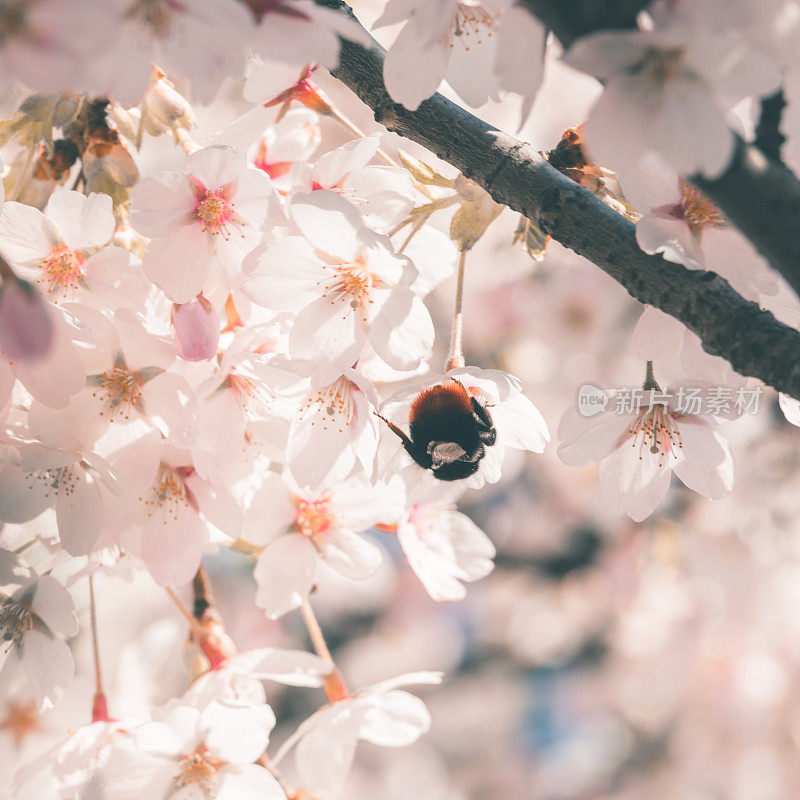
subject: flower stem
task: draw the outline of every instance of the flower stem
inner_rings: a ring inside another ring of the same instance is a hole
[[[90,620],[95,676],[95,690],[92,708],[92,722],[105,721],[109,720],[106,698],[104,692],[99,647],[96,600],[94,582],[94,575],[90,574],[88,578],[89,590],[89,600]]]
[[[461,250],[459,260],[453,319],[448,357],[445,367],[445,372],[465,365],[462,346],[463,316],[462,312],[463,290],[466,250]]]
[[[302,616],[317,655],[331,665],[332,669],[331,673],[324,678],[323,686],[326,696],[331,703],[351,696],[340,673],[336,667],[329,649],[325,641],[321,628],[314,612],[309,602],[305,600],[301,607]]]
[[[660,387],[655,378],[654,371],[654,363],[651,359],[646,362],[646,374],[643,386],[643,389],[648,390],[655,389],[653,390],[660,391]]]
[[[199,622],[185,607],[174,591],[174,590],[169,587],[164,587],[165,592],[172,601],[189,625],[193,634],[199,637],[202,636],[203,632],[202,627]]]

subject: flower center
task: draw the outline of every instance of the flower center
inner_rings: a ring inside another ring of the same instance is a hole
[[[134,0],[123,16],[146,26],[156,38],[167,38],[171,33],[176,12],[186,11],[184,5],[178,0]]]
[[[0,3],[0,45],[4,44],[10,39],[25,37],[29,32],[29,21],[27,16],[29,0],[12,0]]]
[[[81,268],[82,260],[77,254],[65,245],[59,245],[43,258],[39,266],[43,273],[42,278],[48,284],[50,293],[54,294],[62,290],[76,288],[82,275]]]
[[[728,222],[719,208],[698,189],[685,181],[681,184],[683,193],[681,204],[676,210],[681,218],[687,223],[694,234],[698,234],[706,226],[718,227]]]
[[[40,723],[36,703],[32,701],[21,703],[10,701],[7,708],[6,715],[0,724],[0,729],[8,731],[17,745],[21,744],[27,736],[40,728]]]
[[[44,469],[26,473],[27,483],[27,488],[33,491],[35,483],[42,484],[35,491],[43,491],[44,496],[48,499],[61,495],[68,496],[73,493],[77,480],[72,466]]]
[[[183,479],[179,470],[161,463],[156,479],[147,496],[138,498],[148,507],[147,517],[151,517],[155,513],[160,511],[163,515],[163,524],[166,525],[170,517],[174,520],[178,520],[178,513],[182,507],[190,508],[189,496]]]
[[[9,642],[18,647],[22,646],[25,634],[32,629],[34,622],[34,616],[31,606],[33,597],[32,592],[26,590],[21,597],[10,597],[0,593],[0,631],[5,642]]]
[[[189,180],[195,193],[196,202],[193,217],[202,223],[202,231],[213,236],[221,235],[226,241],[230,239],[229,225],[237,229],[240,225],[240,221],[237,217],[234,210],[234,204],[230,199],[233,192],[232,186],[224,186],[214,191],[208,190],[195,176],[190,176]]]
[[[226,762],[210,754],[204,745],[200,745],[194,752],[184,757],[178,764],[178,772],[174,777],[174,781],[177,788],[188,786],[197,786],[208,794],[212,792],[218,771]]]
[[[349,305],[352,310],[361,310],[363,321],[367,323],[367,305],[374,303],[370,296],[372,289],[379,284],[379,280],[365,269],[365,265],[362,259],[357,259],[353,264],[323,265],[323,269],[330,270],[323,281],[318,282],[323,291],[323,300],[330,294],[334,296],[330,301],[331,305],[343,297],[350,297]]]
[[[330,494],[326,493],[317,499],[310,501],[300,498],[295,498],[297,513],[295,521],[295,526],[299,532],[313,541],[324,537],[333,526],[334,522],[329,508]]]
[[[654,91],[661,91],[666,84],[680,78],[685,79],[695,77],[693,72],[688,69],[683,62],[683,51],[679,48],[663,49],[651,47],[645,53],[641,61],[632,67],[630,73],[640,76]]]
[[[300,421],[304,422],[311,417],[311,426],[321,425],[324,432],[330,427],[343,434],[350,425],[354,412],[353,399],[354,385],[343,376],[332,384],[317,390],[316,394],[309,394],[299,413]]]
[[[659,469],[672,457],[677,455],[677,450],[683,447],[679,429],[674,418],[664,405],[655,405],[640,414],[636,421],[629,429],[629,434],[633,437],[631,446],[639,448],[639,460],[642,460],[645,450],[651,454],[659,457]]]
[[[452,36],[463,37],[462,41],[466,50],[474,43],[479,45],[483,43],[483,36],[492,37],[493,33],[492,28],[500,14],[492,14],[479,6],[470,6],[459,3],[450,28]],[[454,44],[451,38],[450,47],[452,48]]]
[[[98,391],[91,393],[95,397],[100,396],[104,403],[104,409],[99,412],[101,416],[107,415],[112,422],[117,418],[130,419],[130,410],[135,407],[142,397],[141,386],[141,378],[139,374],[131,371],[124,365],[118,365],[93,378],[92,382],[98,385]]]

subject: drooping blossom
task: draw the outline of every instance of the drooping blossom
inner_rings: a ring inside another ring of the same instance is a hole
[[[643,215],[636,223],[636,236],[640,247],[647,253],[663,253],[665,258],[693,269],[709,269],[725,277],[735,289],[749,299],[756,300],[763,294],[773,294],[777,289],[776,277],[767,263],[745,237],[729,223],[719,208],[693,185],[682,179],[652,152],[646,154],[632,167],[621,170],[617,176],[627,200]]]
[[[72,679],[74,672],[74,660],[65,639],[78,634],[78,623],[70,593],[51,575],[39,575],[16,555],[6,550],[0,550],[0,628],[3,645],[0,649],[0,676],[6,684],[14,677],[23,676],[40,710],[50,708],[62,696]]]
[[[434,601],[461,600],[467,593],[462,581],[471,582],[485,577],[493,569],[494,545],[469,517],[455,510],[455,501],[463,491],[463,485],[442,483],[425,474],[408,492],[407,511],[397,525],[398,540],[410,565]]]
[[[502,91],[518,92],[524,96],[523,120],[526,116],[542,78],[543,68],[544,29],[536,17],[506,0],[437,0],[430,2],[415,0],[390,0],[374,27],[405,23],[388,52],[384,64],[384,82],[392,98],[413,111],[436,90],[444,78],[469,106],[483,106],[489,99],[498,100]]]
[[[358,741],[363,740],[382,747],[403,747],[412,744],[430,728],[430,715],[423,701],[399,687],[423,684],[438,684],[442,678],[440,673],[423,672],[406,674],[373,685],[359,691],[355,695],[324,707],[302,723],[297,730],[282,746],[273,761],[277,764],[292,747],[296,746],[295,763],[303,784],[307,789],[337,797],[342,795],[348,775],[352,766]]]
[[[781,76],[772,58],[753,45],[742,31],[725,24],[725,16],[719,14],[715,3],[677,4],[655,3],[652,13],[656,23],[650,30],[602,31],[578,39],[564,57],[568,64],[597,77],[606,87],[591,112],[585,126],[586,143],[594,161],[615,169],[634,164],[647,149],[653,148],[683,177],[699,173],[715,178],[727,167],[733,152],[734,140],[725,115],[741,99],[751,95],[764,96],[776,90]]]
[[[675,407],[681,395],[674,386],[665,399],[656,387],[633,395],[630,407],[623,405],[622,413],[617,413],[615,395],[609,396],[609,406],[604,412],[591,416],[581,414],[577,405],[566,410],[559,425],[559,456],[569,466],[579,466],[600,462],[600,486],[604,500],[615,514],[626,514],[638,522],[649,517],[668,492],[672,472],[689,488],[711,499],[719,499],[732,489],[733,481],[733,458],[729,444],[714,428],[712,419],[702,415],[679,412]]]

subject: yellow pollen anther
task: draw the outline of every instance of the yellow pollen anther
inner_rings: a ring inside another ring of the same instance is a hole
[[[718,227],[728,222],[718,207],[695,187],[683,181],[682,186],[683,195],[680,208],[682,217],[689,226],[693,233],[697,233],[707,226]]]
[[[632,437],[632,446],[639,449],[639,460],[643,460],[643,453],[646,449],[650,453],[659,457],[658,468],[662,467],[667,459],[677,454],[677,450],[683,447],[679,429],[675,419],[663,405],[655,405],[641,413],[634,424],[630,427],[628,432]]]
[[[184,757],[178,764],[178,772],[174,777],[174,781],[177,788],[195,785],[208,794],[212,793],[218,771],[226,762],[210,754],[205,746],[201,745],[192,753]]]
[[[39,265],[42,272],[42,282],[46,283],[51,294],[57,293],[64,289],[74,289],[78,284],[81,274],[81,265],[82,261],[77,254],[65,245],[59,245],[43,258]]]
[[[104,397],[106,406],[112,419],[118,414],[125,419],[130,419],[130,409],[138,403],[142,396],[140,380],[138,375],[130,371],[125,367],[118,366],[102,373],[99,380],[100,388],[100,394]],[[95,397],[99,393],[95,392]]]
[[[329,506],[331,494],[327,493],[312,501],[305,500],[299,497],[295,498],[296,510],[295,525],[299,533],[314,541],[325,536],[333,526],[334,522]]]

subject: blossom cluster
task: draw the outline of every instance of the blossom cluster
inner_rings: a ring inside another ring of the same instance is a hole
[[[0,100],[0,152],[4,165],[0,214],[0,618],[3,703],[39,714],[63,703],[77,680],[73,639],[91,634],[97,671],[90,720],[15,773],[11,797],[25,798],[280,798],[344,796],[359,740],[391,748],[414,744],[431,726],[425,702],[404,688],[439,683],[440,673],[409,671],[351,691],[328,651],[308,600],[333,575],[353,598],[399,555],[432,601],[457,601],[493,570],[497,544],[457,505],[470,491],[499,485],[504,470],[520,475],[521,454],[556,450],[564,471],[597,463],[603,508],[639,523],[657,512],[675,474],[694,494],[720,502],[734,487],[734,456],[723,427],[756,405],[763,390],[702,350],[698,337],[656,309],[645,309],[628,343],[645,376],[641,387],[601,398],[616,414],[586,413],[580,401],[564,411],[585,372],[552,405],[542,380],[543,416],[501,357],[470,363],[470,326],[504,318],[462,304],[464,285],[480,275],[479,252],[504,223],[504,210],[481,186],[420,150],[408,154],[378,130],[364,134],[320,87],[345,41],[368,47],[371,39],[352,17],[309,0],[124,0],[102,3],[39,0],[0,7],[0,59],[8,90]],[[791,2],[735,0],[724,16],[715,0],[651,3],[633,30],[590,33],[561,53],[539,19],[513,0],[389,0],[373,27],[395,29],[382,74],[391,99],[414,111],[445,82],[472,108],[517,94],[525,125],[548,69],[566,65],[603,82],[583,125],[563,138],[583,159],[565,171],[634,223],[639,246],[691,269],[716,270],[741,294],[800,325],[800,306],[751,244],[690,181],[724,173],[740,135],[752,138],[752,107],[785,83],[788,98],[786,160],[791,164],[797,142],[793,87],[800,62],[789,41],[800,21]],[[94,580],[101,577],[155,586],[184,610],[196,664],[191,686],[129,716],[112,717],[102,685]],[[224,552],[244,563],[261,623],[301,612],[318,655],[277,646],[237,651],[203,586],[203,558]],[[278,748],[269,741],[277,722],[273,699],[295,689],[323,690],[327,703],[307,713]],[[526,276],[550,255],[546,234],[522,216],[512,237],[524,243]],[[569,517],[569,502],[547,498],[542,519]],[[800,426],[799,402],[783,395],[778,402],[788,421]],[[550,320],[564,360],[574,357],[566,331]],[[79,624],[76,596],[89,589],[90,621]],[[453,320],[438,307],[456,283]],[[195,609],[183,609],[179,595],[191,585]],[[579,319],[590,299],[572,296]],[[549,427],[558,427],[558,447],[548,448]],[[292,751],[295,767],[287,780],[284,759]]]

